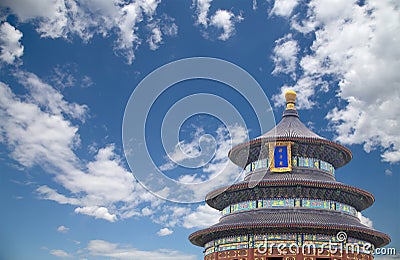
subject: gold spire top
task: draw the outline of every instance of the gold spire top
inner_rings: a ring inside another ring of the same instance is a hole
[[[296,97],[296,92],[292,90],[288,90],[288,92],[287,90],[285,94],[286,104],[286,110],[291,109],[295,109]]]

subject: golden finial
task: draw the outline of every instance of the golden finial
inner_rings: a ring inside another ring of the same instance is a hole
[[[289,109],[295,109],[296,96],[296,92],[292,90],[289,90],[285,92],[286,106],[287,111]]]

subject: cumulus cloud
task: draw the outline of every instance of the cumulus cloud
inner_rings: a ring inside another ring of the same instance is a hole
[[[104,219],[111,222],[115,222],[117,219],[117,218],[116,214],[110,214],[109,210],[108,209],[104,207],[92,206],[87,206],[85,207],[79,207],[75,209],[75,212],[95,217],[97,219]]]
[[[36,104],[40,107],[45,108],[49,112],[54,115],[59,115],[62,113],[77,119],[83,120],[87,112],[87,105],[79,105],[75,103],[70,103],[66,101],[61,93],[48,84],[45,83],[34,74],[33,73],[25,72],[20,71],[16,74],[17,78],[21,84],[25,86],[30,92],[30,96],[32,103]]]
[[[345,144],[364,144],[364,150],[368,152],[379,147],[383,147],[382,160],[391,163],[400,161],[400,137],[398,116],[392,112],[400,109],[400,76],[397,71],[400,66],[400,52],[399,48],[400,40],[396,35],[396,31],[400,30],[400,23],[398,23],[399,5],[389,1],[369,1],[363,6],[354,3],[350,13],[345,12],[340,20],[333,20],[328,14],[324,14],[322,21],[325,25],[325,30],[318,33],[317,38],[313,45],[314,53],[312,57],[318,64],[322,65],[320,69],[311,72],[323,75],[330,74],[338,75],[339,83],[339,97],[348,102],[345,107],[337,107],[328,114],[327,118],[333,121],[333,126],[337,134],[336,139]]]
[[[169,36],[172,37],[177,35],[178,31],[178,27],[174,21],[174,19],[164,14],[162,19],[158,19],[153,22],[148,24],[147,27],[150,32],[150,34],[147,39],[147,43],[149,44],[149,48],[152,50],[157,50],[163,42],[163,35]]]
[[[240,22],[244,19],[241,15],[235,16],[232,12],[225,10],[217,10],[210,20],[210,25],[215,26],[215,27],[223,30],[223,33],[217,38],[224,41],[228,39],[234,34],[235,30],[235,23]]]
[[[168,170],[172,170],[178,167],[183,168],[191,168],[192,173],[180,173],[177,179],[180,183],[193,184],[201,184],[199,185],[189,185],[187,186],[198,201],[203,200],[205,194],[215,188],[230,185],[240,180],[241,176],[241,168],[231,162],[227,156],[230,149],[234,146],[248,140],[248,134],[245,127],[238,125],[221,126],[216,129],[214,133],[206,134],[202,128],[197,128],[191,140],[187,139],[176,144],[173,150],[168,153],[167,162],[160,166],[160,170],[164,171]]]
[[[133,62],[135,56],[135,52],[142,42],[142,37],[138,32],[141,26],[145,27],[153,21],[153,18],[156,14],[156,10],[161,1],[159,0],[141,0],[130,2],[123,2],[116,0],[84,1],[79,3],[75,0],[39,1],[28,0],[23,2],[8,0],[0,1],[0,6],[9,9],[11,14],[15,14],[22,23],[33,23],[37,31],[41,37],[70,39],[76,36],[87,42],[95,35],[107,37],[111,34],[115,34],[117,38],[114,43],[114,50],[116,54],[124,57],[129,64]],[[154,36],[154,31],[149,34]]]
[[[290,16],[292,14],[293,10],[298,4],[298,0],[275,0],[274,5],[270,13],[278,16],[286,17],[286,18]]]
[[[315,38],[311,45],[305,49],[303,57],[299,57],[299,62],[301,74],[298,79],[293,85],[287,84],[281,88],[281,92],[290,87],[294,88],[300,92],[299,97],[304,96],[304,100],[299,102],[301,108],[311,108],[315,103],[313,99],[314,95],[321,91],[326,91],[330,88],[336,87],[337,98],[345,101],[343,105],[333,108],[327,115],[336,134],[336,140],[344,144],[362,144],[366,153],[382,147],[382,161],[393,163],[400,161],[400,137],[398,116],[392,112],[400,109],[400,75],[397,71],[400,66],[400,39],[396,36],[400,28],[398,20],[400,7],[398,3],[393,1],[380,1],[372,0],[363,2],[339,0],[334,3],[318,0],[313,0],[306,5],[307,11],[303,17],[299,14],[293,15],[292,22],[293,29],[305,33],[307,38],[311,33]],[[277,95],[274,100],[278,101]]]
[[[197,256],[185,254],[181,252],[167,249],[158,249],[154,251],[145,251],[139,250],[135,248],[127,246],[122,246],[118,244],[109,242],[104,240],[92,240],[88,243],[87,248],[89,255],[94,256],[105,257],[119,259],[143,259],[166,260],[195,260]]]
[[[148,207],[143,207],[145,208],[142,208],[141,212],[142,216],[149,216],[153,214],[154,213],[153,210]]]
[[[373,228],[373,224],[372,220],[364,216],[359,212],[358,213],[358,218],[360,219],[361,223],[371,228]]]
[[[63,233],[67,233],[69,230],[69,228],[64,226],[65,225],[62,225],[58,227],[57,230],[58,232]]]
[[[62,204],[69,204],[75,206],[75,212],[111,221],[142,214],[138,206],[142,203],[157,203],[158,199],[149,193],[137,183],[133,176],[124,166],[120,158],[116,153],[114,145],[110,144],[97,150],[93,159],[83,160],[77,156],[75,150],[80,144],[80,137],[78,133],[79,125],[74,125],[69,118],[82,118],[86,116],[87,106],[67,102],[61,93],[57,91],[49,85],[44,83],[33,73],[16,73],[18,80],[28,89],[28,94],[22,97],[16,96],[6,84],[0,82],[0,140],[9,147],[10,157],[25,167],[39,166],[54,176],[54,180],[66,190],[62,194],[50,187],[44,185],[37,188],[38,195],[43,199],[52,200]]]
[[[275,67],[272,74],[276,74],[283,73],[291,75],[294,80],[296,77],[297,55],[300,49],[297,41],[292,39],[292,34],[287,34],[287,35],[277,40],[276,39],[276,44],[273,50],[272,58],[274,62]]]
[[[0,122],[0,131],[2,138],[12,150],[10,156],[24,166],[30,167],[36,164],[45,166],[50,162],[56,162],[63,157],[62,162],[66,161],[73,160],[74,156],[71,148],[76,146],[79,141],[79,137],[77,133],[78,128],[73,126],[59,114],[51,114],[43,112],[38,105],[30,102],[24,102],[14,95],[9,87],[3,83],[0,83],[0,114],[2,119]]]
[[[197,17],[196,24],[203,25],[201,26],[207,27],[208,25],[208,14],[211,4],[212,0],[196,0],[198,1],[194,1],[194,3],[196,6],[196,11]]]
[[[179,142],[173,147],[172,151],[168,152],[167,157],[164,158],[168,160],[168,162],[160,166],[160,170],[170,170],[175,168],[179,165],[183,165],[187,167],[199,167],[205,164],[210,161],[213,155],[216,148],[215,139],[210,135],[205,134],[204,129],[198,126],[195,130],[192,136],[192,140],[183,140]]]
[[[43,185],[36,189],[36,190],[41,197],[41,198],[49,200],[55,201],[60,204],[67,204],[74,205],[78,205],[80,204],[79,199],[75,198],[70,198],[62,194],[60,194],[55,190],[45,185]]]
[[[49,253],[54,256],[59,257],[66,258],[73,257],[65,251],[64,250],[56,249],[52,249],[54,250],[50,250]]]
[[[201,228],[208,227],[214,224],[218,223],[220,216],[221,218],[221,214],[219,211],[212,208],[205,204],[197,207],[194,211],[187,215],[183,218],[183,227],[188,228]]]
[[[0,61],[8,64],[12,64],[16,62],[23,54],[24,50],[24,46],[20,42],[23,35],[22,32],[17,29],[11,25],[7,22],[5,22],[0,25]]]
[[[384,172],[384,174],[388,176],[392,176],[393,174],[393,173],[390,169],[386,169]]]
[[[177,226],[182,226],[182,221],[183,217],[191,213],[193,210],[191,206],[180,206],[176,204],[167,203],[161,207],[158,207],[157,210],[159,214],[155,214],[151,216],[152,221],[165,227],[171,228]]]
[[[154,26],[151,30],[151,34],[148,39],[149,46],[151,50],[155,50],[158,49],[159,45],[162,41],[162,33],[160,28],[156,26]]]
[[[160,225],[164,226],[165,231],[159,231],[159,236],[162,232],[169,233],[170,229],[177,226],[189,229],[194,228],[203,228],[218,223],[221,216],[221,212],[212,208],[205,203],[203,204],[191,205],[183,206],[171,204],[166,204],[161,207],[157,208],[159,214],[155,214],[151,216],[152,221]]]
[[[227,40],[234,34],[235,30],[235,24],[242,21],[244,18],[240,14],[236,16],[233,12],[226,10],[222,9],[218,9],[210,18],[209,15],[209,8],[210,10],[212,0],[194,0],[193,4],[196,8],[196,12],[197,18],[195,24],[201,26],[205,29],[212,26],[223,31],[217,38],[223,41]]]
[[[195,128],[195,130],[191,140],[189,139],[181,141],[175,145],[173,150],[166,155],[167,162],[159,167],[162,170],[170,170],[176,168],[180,163],[188,167],[190,162],[190,167],[199,168],[204,173],[215,173],[220,165],[228,162],[227,154],[232,147],[245,141],[248,137],[246,129],[239,125],[227,126],[229,127],[222,126],[218,127],[213,135],[206,134],[203,128],[199,127]],[[184,176],[185,179],[195,179],[197,175]]]
[[[306,77],[308,76],[299,78],[294,85],[285,85],[280,88],[279,94],[273,95],[272,99],[275,105],[280,106],[285,105],[285,100],[284,95],[287,90],[292,90],[297,92],[296,107],[299,109],[311,109],[315,105],[315,101],[312,99],[315,94],[316,90],[316,86],[320,86],[325,87],[327,84],[320,79],[312,77]]]
[[[172,234],[173,232],[174,231],[168,228],[163,228],[161,229],[157,232],[158,237],[159,236],[167,236]]]

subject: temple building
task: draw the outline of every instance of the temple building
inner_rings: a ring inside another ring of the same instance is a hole
[[[344,146],[321,137],[310,130],[300,121],[298,113],[295,107],[296,93],[291,90],[285,93],[286,105],[281,121],[272,130],[253,140],[233,147],[228,155],[231,161],[243,168],[245,175],[244,180],[227,187],[223,187],[210,192],[206,197],[206,204],[222,212],[219,223],[193,233],[189,237],[190,242],[204,249],[204,260],[264,260],[269,259],[280,260],[359,259],[373,259],[373,250],[390,243],[390,237],[361,223],[359,216],[361,211],[371,206],[374,202],[374,196],[367,191],[338,182],[335,178],[335,171],[349,162],[352,157],[351,151]]]

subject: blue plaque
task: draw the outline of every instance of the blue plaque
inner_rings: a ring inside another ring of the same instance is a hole
[[[269,151],[271,164],[270,165],[270,170],[273,172],[288,172],[292,170],[291,153],[291,142],[277,142],[275,145],[270,143],[269,146]]]
[[[284,168],[288,167],[288,151],[287,146],[275,146],[274,153],[274,167],[277,168]]]

